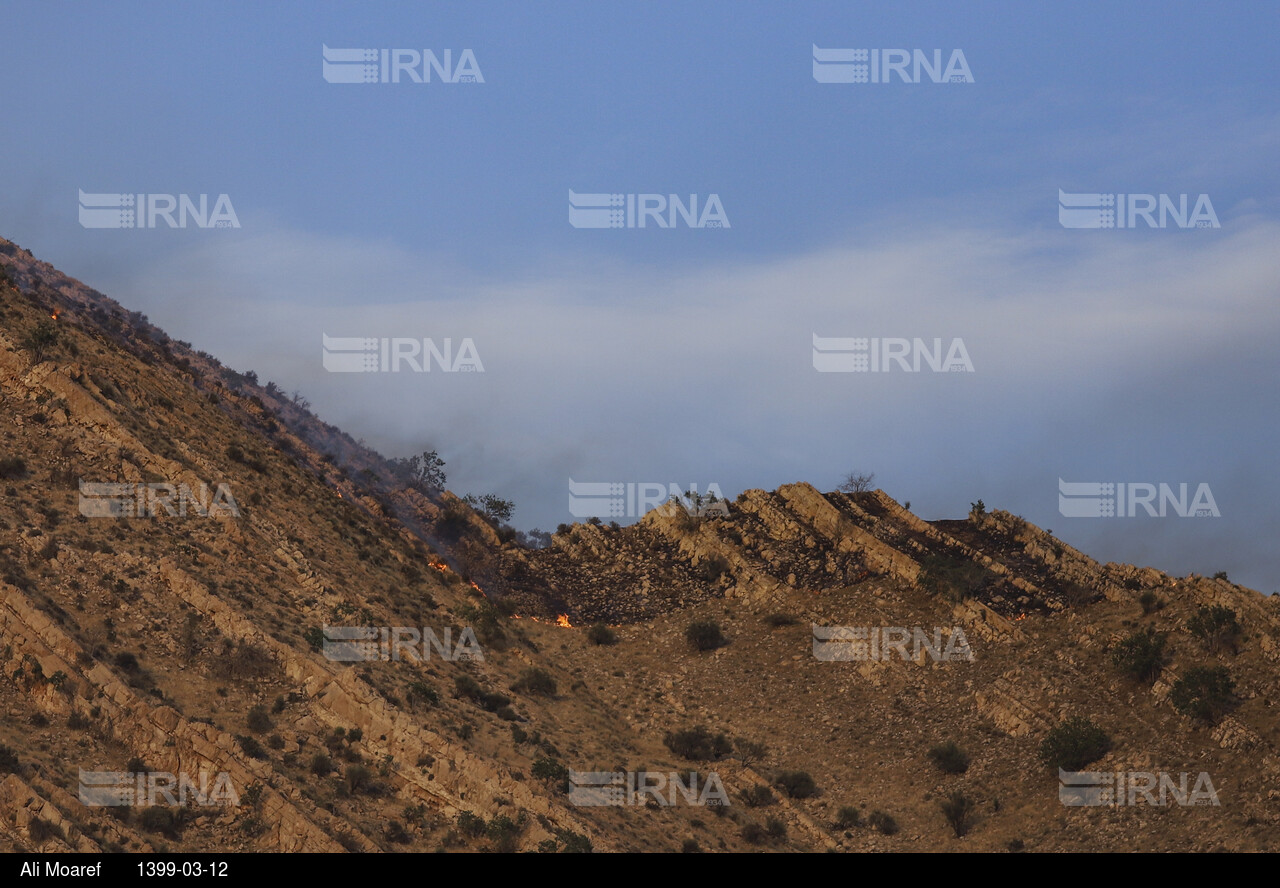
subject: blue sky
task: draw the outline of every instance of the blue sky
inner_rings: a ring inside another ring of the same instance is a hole
[[[848,470],[876,472],[877,484],[927,518],[962,516],[973,499],[1020,514],[1099,558],[1229,576],[1267,592],[1280,589],[1280,481],[1274,468],[1276,341],[1280,328],[1280,57],[1274,51],[1280,8],[1270,3],[978,4],[548,3],[71,4],[9,3],[0,111],[9,124],[0,163],[0,233],[235,367],[305,392],[321,416],[392,456],[439,449],[453,489],[513,498],[516,526],[549,528],[568,520],[567,480],[715,484],[726,494],[803,479],[830,490]],[[321,367],[321,336],[473,338],[484,373],[336,374]],[[240,229],[87,230],[77,218],[77,192],[229,195]],[[1221,518],[1064,518],[1057,480],[1209,484]],[[812,365],[811,336],[963,339],[974,373],[818,373]],[[729,228],[576,229],[567,222],[568,191],[719,196]],[[1058,192],[1209,196],[1220,228],[1066,229],[1058,222]],[[818,83],[811,72],[812,47],[962,51],[973,83]],[[326,83],[320,47],[472,51],[484,83]]]

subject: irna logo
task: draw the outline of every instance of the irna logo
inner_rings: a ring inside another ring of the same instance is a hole
[[[187,484],[122,482],[85,482],[82,478],[79,482],[79,513],[86,518],[151,518],[163,515],[171,517],[240,518],[240,510],[227,484],[218,484],[212,496],[206,484],[200,483],[198,495]]]
[[[484,79],[471,49],[462,49],[457,58],[457,64],[453,65],[453,50],[445,49],[438,56],[430,49],[332,49],[322,44],[322,76],[327,83],[342,84],[395,83],[403,82],[426,83],[436,82],[445,83],[483,83]]]
[[[812,624],[813,656],[820,661],[887,661],[896,657],[904,661],[922,662],[925,656],[935,662],[945,662],[953,660],[974,661],[974,654],[961,627],[950,627],[945,643],[943,639],[944,627],[935,627],[929,634],[921,627],[825,627]]]
[[[1170,796],[1179,806],[1221,806],[1216,791],[1208,772],[1200,772],[1189,789],[1188,772],[1181,772],[1177,784],[1169,772],[1071,772],[1059,769],[1059,797],[1062,804],[1071,807],[1122,806],[1136,806],[1140,797],[1149,806],[1168,807]]]
[[[975,372],[963,340],[958,338],[952,339],[944,355],[942,338],[933,338],[931,349],[923,339],[860,337],[821,337],[812,333],[812,365],[819,372],[889,372],[895,368],[902,372],[920,372],[923,366],[934,372]]]
[[[1179,483],[1177,494],[1167,483],[1119,482],[1066,482],[1059,478],[1059,511],[1062,516],[1074,518],[1123,517],[1135,517],[1140,506],[1149,517],[1167,517],[1170,512],[1179,517],[1222,517],[1208,484],[1200,483],[1189,501],[1187,483]]]
[[[841,84],[888,83],[895,81],[918,84],[927,80],[933,83],[973,83],[974,79],[962,49],[952,49],[944,68],[941,49],[933,49],[930,55],[920,49],[825,49],[812,45],[812,76],[816,82]]]
[[[200,771],[198,785],[185,773],[176,774],[158,771],[133,772],[87,771],[79,769],[79,802],[89,807],[149,807],[164,804],[170,806],[237,806],[240,802],[228,772],[218,772],[211,787],[208,772]]]
[[[155,229],[158,221],[163,221],[168,228],[187,228],[189,223],[198,228],[241,228],[228,194],[219,194],[210,210],[208,194],[199,194],[197,203],[189,194],[103,193],[86,193],[79,189],[79,223],[86,229]]]
[[[444,627],[441,638],[430,628],[403,627],[339,626],[324,625],[322,632],[322,654],[327,659],[338,662],[394,661],[423,662],[430,660],[433,648],[444,661],[484,661],[484,656],[471,627],[463,628],[455,642],[452,637],[452,627]]]
[[[1167,228],[1171,221],[1177,228],[1221,228],[1208,194],[1199,194],[1189,211],[1188,194],[1177,195],[1177,203],[1169,194],[1067,193],[1059,189],[1058,215],[1061,227],[1072,229],[1087,229],[1136,228],[1141,219],[1147,228]]]
[[[690,194],[687,202],[678,194],[636,193],[578,193],[569,190],[569,220],[572,227],[587,229],[618,228],[675,228],[681,225],[690,228],[727,228],[731,227],[718,194],[712,193],[700,204],[699,194]]]
[[[440,372],[485,372],[472,338],[464,338],[459,345],[457,353],[453,354],[451,338],[444,338],[442,349],[430,338],[385,337],[381,338],[359,337],[332,337],[322,334],[322,364],[327,371],[342,373],[387,372],[430,372],[433,360]]]
[[[681,509],[695,517],[706,517],[712,514],[728,516],[728,507],[718,486],[715,482],[707,485],[705,493],[699,493],[696,485],[690,485],[688,491],[682,491],[680,485],[645,482],[579,482],[569,479],[569,513],[577,518],[605,518],[638,517],[658,508]]]
[[[699,787],[699,773],[691,770],[686,783],[677,772],[626,771],[606,772],[581,772],[569,769],[569,802],[577,806],[616,806],[651,805],[662,807],[675,806],[681,799],[690,806],[728,806],[730,801],[721,779],[716,772],[710,772]]]

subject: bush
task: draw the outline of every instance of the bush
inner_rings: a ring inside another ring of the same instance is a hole
[[[180,838],[183,824],[180,815],[170,808],[158,806],[148,806],[143,810],[140,820],[143,829],[150,832],[162,834],[172,839]]]
[[[838,809],[835,823],[835,827],[839,829],[850,829],[862,826],[862,815],[858,808],[854,806],[843,806]]]
[[[557,782],[563,791],[568,791],[569,769],[556,759],[549,757],[541,757],[533,762],[531,769],[531,774],[534,778],[550,782]]]
[[[1163,603],[1157,594],[1151,590],[1146,590],[1139,595],[1138,600],[1142,608],[1144,615],[1148,615],[1162,608]]]
[[[332,761],[328,755],[323,753],[317,753],[311,757],[309,765],[309,770],[317,776],[324,777],[331,773],[333,768]]]
[[[748,822],[742,827],[740,835],[743,840],[749,844],[754,845],[762,844],[766,837],[765,829],[760,824],[753,822]]]
[[[1075,716],[1051,730],[1041,744],[1040,756],[1046,765],[1069,771],[1080,771],[1087,765],[1105,755],[1111,748],[1111,740],[1103,730],[1087,718]]]
[[[52,838],[65,839],[64,833],[61,828],[39,817],[34,817],[29,822],[28,829],[31,840],[38,845]]]
[[[773,793],[769,787],[762,784],[758,784],[748,788],[740,793],[740,797],[745,805],[752,808],[763,807],[773,804],[775,800]]]
[[[589,642],[594,645],[601,646],[614,645],[617,640],[617,635],[607,624],[600,622],[591,626],[588,630],[586,635]]]
[[[762,761],[768,757],[768,747],[764,742],[738,737],[733,742],[738,758],[742,763],[744,767],[750,767],[753,763]]]
[[[718,623],[711,621],[696,621],[688,626],[685,633],[686,640],[696,651],[707,651],[723,646],[727,642]]]
[[[27,468],[24,460],[17,457],[7,457],[5,458],[0,458],[0,479],[11,480],[18,479],[26,474]]]
[[[1188,630],[1202,642],[1206,650],[1215,653],[1227,648],[1236,653],[1238,640],[1242,630],[1234,610],[1220,605],[1209,607],[1201,606],[1197,613],[1187,624]]]
[[[267,758],[267,753],[260,743],[252,736],[243,735],[236,738],[245,754],[254,759],[263,759]]]
[[[949,740],[943,743],[933,746],[928,751],[928,756],[941,771],[948,774],[958,774],[966,772],[970,763],[970,757],[953,741]]]
[[[695,577],[705,582],[713,582],[717,581],[730,570],[730,563],[723,555],[713,555],[703,559],[694,570]]]
[[[347,767],[344,776],[344,782],[349,792],[353,795],[361,790],[370,786],[374,773],[366,766],[359,764],[352,764]]]
[[[1133,633],[1118,644],[1112,652],[1111,657],[1113,664],[1130,677],[1145,684],[1152,684],[1163,670],[1168,658],[1165,648],[1168,633],[1158,632],[1149,626],[1144,630]]]
[[[817,786],[811,775],[803,771],[784,771],[775,776],[774,784],[782,790],[789,798],[798,799],[811,797],[817,794]]]
[[[798,624],[799,620],[792,615],[779,612],[775,612],[765,617],[764,620],[765,624],[772,628],[776,628]]]
[[[0,774],[7,773],[17,773],[20,767],[18,758],[15,752],[10,748],[0,743]]]
[[[714,735],[703,725],[668,733],[664,736],[664,743],[671,752],[686,759],[698,761],[713,761],[724,757],[732,751],[732,746],[728,736],[722,733]]]
[[[958,603],[974,597],[994,583],[996,578],[987,568],[975,562],[962,558],[955,558],[943,555],[935,555],[924,558],[916,584],[926,593],[938,596],[949,602]]]
[[[777,841],[785,840],[787,832],[785,822],[776,817],[770,817],[766,819],[765,830],[770,839]]]
[[[539,668],[527,668],[522,671],[518,679],[511,686],[511,690],[532,695],[545,696],[555,696],[557,689],[557,685],[554,679],[546,670]]]
[[[1234,682],[1226,667],[1194,667],[1175,682],[1169,699],[1179,712],[1212,725],[1218,723],[1238,702],[1234,694]]]
[[[432,706],[438,705],[440,701],[439,693],[432,687],[425,682],[420,680],[416,680],[410,683],[408,690],[409,695],[412,700],[421,700]]]
[[[877,809],[868,816],[867,822],[870,827],[875,829],[883,835],[894,835],[899,831],[899,827],[896,821],[892,816],[885,812]]]
[[[253,732],[259,734],[269,731],[274,726],[268,714],[266,707],[261,705],[254,705],[248,712],[246,718],[246,722],[249,729]]]
[[[387,823],[384,834],[387,841],[391,843],[400,844],[408,844],[411,840],[411,838],[401,823],[395,820],[392,820]]]
[[[976,803],[958,790],[950,795],[946,800],[941,802],[940,806],[947,821],[951,826],[957,838],[962,837],[967,833],[971,825],[970,819]]]
[[[681,853],[700,853],[701,849],[697,841],[692,838],[688,838],[683,841],[681,848]]]

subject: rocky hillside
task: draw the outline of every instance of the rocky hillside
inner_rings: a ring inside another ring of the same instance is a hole
[[[1154,569],[1096,562],[1018,517],[980,507],[958,521],[924,522],[883,492],[824,494],[806,483],[746,492],[713,515],[667,506],[626,528],[587,523],[561,529],[546,549],[530,549],[448,492],[423,484],[309,413],[305,400],[221,364],[0,239],[0,793],[0,850],[545,850],[1280,850],[1280,686],[1280,615],[1273,600],[1222,579],[1172,578]],[[1063,805],[1051,742],[1074,716],[1090,720],[1107,742],[1074,723],[1078,770],[1208,775],[1219,804]],[[81,771],[227,775],[236,804],[102,808],[80,802]],[[566,791],[567,770],[714,774],[731,802],[578,806]],[[324,627],[410,627],[474,639],[482,657],[340,662],[325,656]],[[837,627],[850,627],[887,646],[851,660]],[[142,515],[100,513],[110,494]],[[936,657],[921,635],[972,657]]]

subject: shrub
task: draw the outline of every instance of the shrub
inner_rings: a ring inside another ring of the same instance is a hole
[[[252,732],[260,734],[268,731],[274,726],[268,714],[266,707],[261,705],[256,705],[251,707],[247,714],[246,719],[247,726]]]
[[[315,627],[310,627],[303,634],[304,639],[314,652],[320,652],[323,648],[325,637],[322,629]]]
[[[954,741],[949,740],[943,743],[933,746],[928,751],[928,756],[941,771],[948,774],[958,774],[966,772],[970,763],[970,758]]]
[[[758,784],[748,788],[740,793],[740,797],[745,805],[752,808],[768,806],[774,803],[775,799],[773,793],[769,787],[762,784]]]
[[[180,838],[183,824],[181,816],[172,809],[160,806],[147,806],[143,811],[140,820],[143,829],[150,832],[162,834],[172,839]]]
[[[1157,594],[1151,590],[1145,590],[1138,596],[1138,601],[1142,608],[1144,615],[1149,615],[1162,607],[1163,603]]]
[[[267,753],[259,742],[252,736],[243,735],[236,738],[245,754],[254,759],[263,759],[267,758]]]
[[[702,725],[674,732],[668,732],[664,737],[664,743],[671,752],[686,759],[698,761],[712,761],[720,759],[731,752],[732,748],[729,738],[723,733],[713,735],[707,727]]]
[[[708,651],[722,646],[727,643],[721,628],[717,622],[709,621],[696,621],[688,626],[685,633],[686,640],[696,651]]]
[[[742,763],[744,767],[750,767],[753,763],[761,761],[768,757],[768,748],[765,743],[744,738],[738,736],[733,742],[738,758]]]
[[[795,799],[806,798],[816,795],[818,790],[815,782],[809,773],[802,771],[783,771],[775,776],[774,783],[790,798]]]
[[[349,764],[344,775],[344,782],[349,792],[354,794],[367,787],[371,784],[373,773],[368,767],[360,764]]]
[[[557,689],[557,685],[554,679],[546,670],[539,668],[527,668],[522,671],[518,679],[511,686],[512,691],[541,696],[555,696]]]
[[[992,584],[996,577],[985,567],[970,560],[939,555],[925,557],[916,584],[926,593],[938,596],[952,603],[958,603],[975,596]]]
[[[409,684],[409,696],[414,700],[421,700],[432,706],[438,705],[440,700],[438,692],[432,687],[425,682],[420,680],[415,680]]]
[[[487,831],[487,823],[483,818],[470,812],[464,811],[459,814],[456,820],[457,828],[462,835],[471,838],[478,838],[484,836]]]
[[[792,615],[779,612],[775,612],[765,617],[764,620],[765,624],[772,628],[795,625],[800,621]]]
[[[396,844],[408,844],[411,839],[404,827],[399,821],[392,820],[387,823],[384,834],[387,841]]]
[[[753,822],[748,822],[742,828],[740,834],[742,839],[749,844],[755,845],[760,844],[765,840],[766,836],[765,830],[760,824]]]
[[[17,457],[0,458],[0,479],[12,480],[20,478],[27,473],[27,468],[24,460]]]
[[[892,816],[885,812],[877,809],[870,814],[867,820],[868,826],[875,829],[883,835],[891,835],[895,834],[899,831],[899,827],[896,821]]]
[[[115,665],[123,671],[130,674],[135,673],[139,670],[140,666],[138,659],[132,652],[119,652],[114,659]]]
[[[854,806],[841,806],[838,810],[835,825],[839,829],[849,829],[858,827],[862,825],[862,815],[858,808]]]
[[[309,765],[309,770],[314,774],[321,777],[327,776],[333,770],[332,761],[329,756],[323,753],[317,753],[311,757]]]
[[[1145,630],[1133,633],[1119,643],[1112,652],[1111,657],[1113,664],[1130,677],[1148,685],[1154,682],[1163,670],[1168,658],[1165,648],[1168,633],[1157,632],[1149,625]]]
[[[721,555],[713,555],[703,559],[694,570],[695,576],[705,582],[715,582],[731,569],[727,559]]]
[[[945,817],[957,837],[963,837],[968,831],[971,825],[970,819],[976,803],[958,790],[950,795],[945,801],[940,802],[940,806]]]
[[[0,743],[0,773],[17,773],[19,769],[19,761],[15,752],[10,748]]]
[[[1111,748],[1111,740],[1103,730],[1087,718],[1075,716],[1051,729],[1040,746],[1040,756],[1046,765],[1069,771],[1080,771],[1087,765],[1105,755]]]
[[[1199,608],[1197,614],[1188,621],[1187,628],[1195,636],[1200,639],[1207,650],[1215,653],[1229,647],[1232,653],[1236,652],[1238,640],[1242,631],[1235,610],[1219,605]]]
[[[606,624],[601,621],[592,625],[588,630],[586,634],[587,639],[592,645],[603,646],[612,645],[616,643],[617,639],[616,633]]]
[[[683,841],[681,848],[681,853],[700,853],[701,849],[697,841],[692,838],[688,838]]]
[[[556,759],[549,757],[541,757],[533,762],[531,769],[531,775],[535,778],[550,782],[558,782],[563,790],[567,792],[569,773],[568,768]]]
[[[787,833],[787,829],[784,821],[776,817],[770,817],[766,819],[765,827],[765,831],[769,838],[776,841],[781,841],[785,839]]]
[[[29,821],[28,829],[31,840],[38,845],[52,838],[64,839],[65,837],[61,828],[50,822],[39,817],[34,817]]]
[[[1217,724],[1223,716],[1238,704],[1234,694],[1234,682],[1226,667],[1194,667],[1174,683],[1169,699],[1179,712],[1210,724]]]
[[[235,643],[227,642],[222,654],[214,660],[213,671],[218,678],[238,680],[261,679],[270,675],[275,665],[275,661],[271,654],[262,648],[247,641]]]

